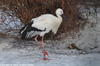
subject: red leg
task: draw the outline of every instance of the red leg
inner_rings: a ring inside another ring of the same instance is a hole
[[[34,39],[40,46],[42,48],[43,50],[43,48],[39,42],[37,40],[38,34]],[[45,55],[49,56],[47,52],[45,50],[42,52],[45,52]]]
[[[51,60],[47,58],[45,58],[46,54],[44,47],[43,38],[43,37],[42,35],[42,45],[44,54],[44,58],[42,59],[47,60]]]

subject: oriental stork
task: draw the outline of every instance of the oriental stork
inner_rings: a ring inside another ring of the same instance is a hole
[[[21,35],[21,39],[29,38],[36,37],[34,39],[40,46],[43,50],[43,55],[44,55],[43,59],[46,60],[50,60],[44,56],[47,56],[45,55],[49,56],[47,52],[45,51],[44,46],[43,39],[45,34],[50,32],[51,31],[55,34],[56,34],[59,27],[62,22],[62,16],[64,18],[66,22],[70,25],[70,23],[69,23],[64,15],[63,10],[59,8],[56,10],[56,16],[55,16],[51,14],[44,14],[38,17],[32,19],[31,22],[24,26],[20,31]],[[37,37],[38,39],[38,36],[42,37],[42,45],[38,42]]]

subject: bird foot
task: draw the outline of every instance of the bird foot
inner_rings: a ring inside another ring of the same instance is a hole
[[[45,58],[46,55],[49,56],[47,52],[44,50],[44,56],[43,60],[46,60],[44,61],[49,60],[51,59]]]
[[[44,61],[49,60],[51,60],[47,58],[43,58],[43,60],[46,60]]]

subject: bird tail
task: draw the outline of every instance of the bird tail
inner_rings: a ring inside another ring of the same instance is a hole
[[[23,40],[24,40],[26,36],[27,32],[27,30],[26,30],[22,33],[21,38]]]
[[[24,40],[26,36],[27,32],[26,27],[27,29],[27,25],[25,25],[20,31],[21,35],[21,39]]]

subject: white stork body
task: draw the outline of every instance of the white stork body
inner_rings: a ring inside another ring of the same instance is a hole
[[[54,32],[55,35],[62,21],[62,19],[60,15],[59,17],[56,17],[50,14],[45,14],[40,16],[40,17],[33,19],[34,23],[32,24],[32,27],[35,27],[41,30],[45,30],[45,31],[39,32],[39,34],[37,35],[44,36],[44,34],[48,33],[49,31],[52,30],[52,32]],[[45,30],[46,29],[46,30]]]
[[[62,17],[64,17],[65,18],[63,14],[63,10],[59,8],[56,10],[56,13],[57,17],[51,14],[45,14],[40,16],[36,18],[33,18],[30,23],[26,25],[20,30],[21,34],[22,34],[21,39],[30,38],[36,36],[35,39],[35,40],[40,46],[42,48],[44,52],[44,58],[42,59],[47,60],[49,59],[45,58],[46,54],[48,57],[48,53],[44,50],[43,40],[43,36],[50,31],[51,31],[55,34],[56,34],[59,27],[62,21]],[[42,47],[41,45],[37,40],[38,35],[40,35],[42,38]],[[66,21],[68,20],[66,19],[65,19]]]

